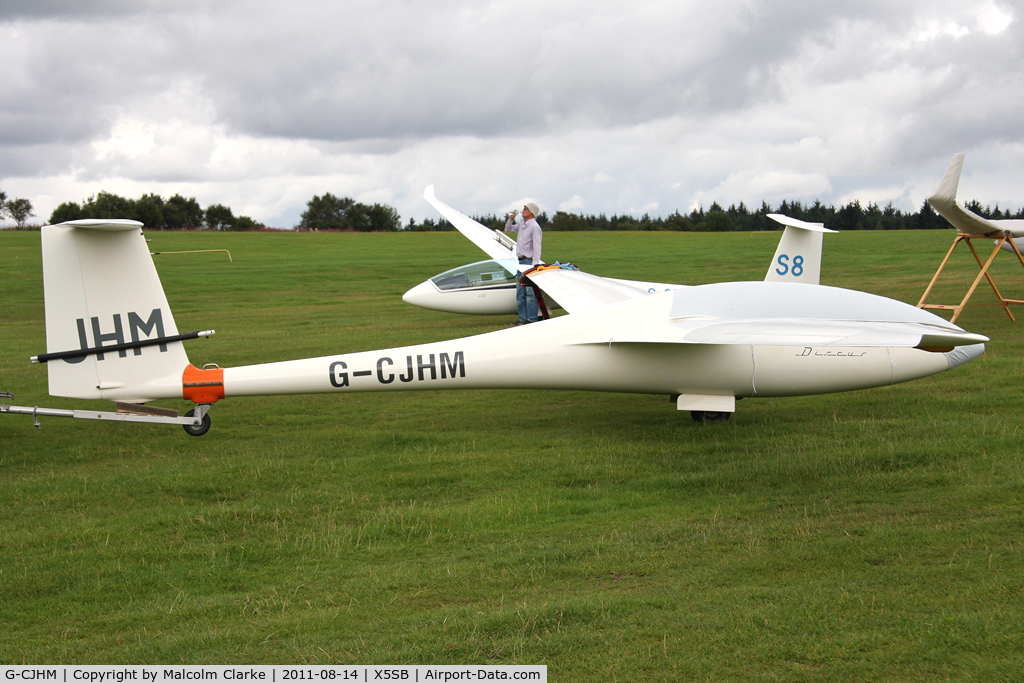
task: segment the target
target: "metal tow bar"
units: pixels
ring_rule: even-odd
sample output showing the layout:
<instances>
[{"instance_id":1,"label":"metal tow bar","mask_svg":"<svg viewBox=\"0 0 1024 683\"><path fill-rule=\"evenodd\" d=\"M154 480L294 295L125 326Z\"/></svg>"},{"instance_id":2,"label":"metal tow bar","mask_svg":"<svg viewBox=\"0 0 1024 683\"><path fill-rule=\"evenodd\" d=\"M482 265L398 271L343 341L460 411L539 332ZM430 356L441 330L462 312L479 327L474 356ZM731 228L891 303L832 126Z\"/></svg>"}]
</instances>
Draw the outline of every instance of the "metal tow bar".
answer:
<instances>
[{"instance_id":1,"label":"metal tow bar","mask_svg":"<svg viewBox=\"0 0 1024 683\"><path fill-rule=\"evenodd\" d=\"M177 416L176 411L167 411L174 414L146 414L138 412L112 412L88 410L72 410L19 406L0 404L0 413L32 415L34 427L41 427L37 417L54 417L148 423L173 424L191 427L199 427L202 423L206 410L196 410L197 415L183 416ZM9 394L3 394L2 398L14 398Z\"/></svg>"}]
</instances>

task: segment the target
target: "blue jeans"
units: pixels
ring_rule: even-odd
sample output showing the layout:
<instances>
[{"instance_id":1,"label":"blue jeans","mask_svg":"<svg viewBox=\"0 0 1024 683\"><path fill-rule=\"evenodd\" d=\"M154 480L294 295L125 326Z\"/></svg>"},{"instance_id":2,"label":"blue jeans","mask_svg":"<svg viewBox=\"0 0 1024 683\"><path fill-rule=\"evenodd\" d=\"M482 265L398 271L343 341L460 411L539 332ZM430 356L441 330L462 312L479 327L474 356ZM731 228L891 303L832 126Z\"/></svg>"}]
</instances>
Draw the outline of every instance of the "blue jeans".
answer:
<instances>
[{"instance_id":1,"label":"blue jeans","mask_svg":"<svg viewBox=\"0 0 1024 683\"><path fill-rule=\"evenodd\" d=\"M539 310L535 294L531 286L524 285L522 281L523 277L521 272L517 278L516 294L517 306L517 310L520 322L537 322ZM532 259L520 259L519 264L532 264Z\"/></svg>"}]
</instances>

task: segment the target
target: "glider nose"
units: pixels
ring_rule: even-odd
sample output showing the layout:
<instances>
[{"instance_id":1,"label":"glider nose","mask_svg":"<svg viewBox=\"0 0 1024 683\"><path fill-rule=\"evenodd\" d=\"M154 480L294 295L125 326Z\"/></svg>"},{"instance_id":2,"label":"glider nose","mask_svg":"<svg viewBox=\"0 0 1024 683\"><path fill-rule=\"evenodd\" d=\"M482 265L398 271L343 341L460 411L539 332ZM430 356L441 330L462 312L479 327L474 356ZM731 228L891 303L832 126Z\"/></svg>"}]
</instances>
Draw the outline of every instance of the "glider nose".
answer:
<instances>
[{"instance_id":1,"label":"glider nose","mask_svg":"<svg viewBox=\"0 0 1024 683\"><path fill-rule=\"evenodd\" d=\"M953 369L969 362L973 360L985 352L985 343L966 346L959 346L944 354L947 358L949 363L949 369Z\"/></svg>"},{"instance_id":2,"label":"glider nose","mask_svg":"<svg viewBox=\"0 0 1024 683\"><path fill-rule=\"evenodd\" d=\"M435 308L437 303L438 292L432 283L428 280L421 283L412 288L405 293L402 298L404 302L420 307L431 309Z\"/></svg>"}]
</instances>

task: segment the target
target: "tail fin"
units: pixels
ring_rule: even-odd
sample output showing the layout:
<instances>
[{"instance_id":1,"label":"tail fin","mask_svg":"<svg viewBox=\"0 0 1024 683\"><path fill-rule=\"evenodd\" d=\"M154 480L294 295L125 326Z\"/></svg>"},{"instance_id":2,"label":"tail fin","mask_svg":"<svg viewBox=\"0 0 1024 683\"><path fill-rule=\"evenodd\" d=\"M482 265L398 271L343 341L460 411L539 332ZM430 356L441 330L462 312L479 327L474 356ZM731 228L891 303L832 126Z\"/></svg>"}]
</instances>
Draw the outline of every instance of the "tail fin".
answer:
<instances>
[{"instance_id":1,"label":"tail fin","mask_svg":"<svg viewBox=\"0 0 1024 683\"><path fill-rule=\"evenodd\" d=\"M823 233L833 233L837 231L826 229L821 223L810 223L779 214L769 214L770 218L786 226L772 262L765 278L765 282L793 282L819 285L821 262Z\"/></svg>"},{"instance_id":2,"label":"tail fin","mask_svg":"<svg viewBox=\"0 0 1024 683\"><path fill-rule=\"evenodd\" d=\"M141 230L141 222L124 220L79 220L41 228L47 352L33 359L48 363L49 393L54 396L139 402L182 396L182 374L189 362L181 341L169 339L180 336ZM82 350L82 354L67 353Z\"/></svg>"}]
</instances>

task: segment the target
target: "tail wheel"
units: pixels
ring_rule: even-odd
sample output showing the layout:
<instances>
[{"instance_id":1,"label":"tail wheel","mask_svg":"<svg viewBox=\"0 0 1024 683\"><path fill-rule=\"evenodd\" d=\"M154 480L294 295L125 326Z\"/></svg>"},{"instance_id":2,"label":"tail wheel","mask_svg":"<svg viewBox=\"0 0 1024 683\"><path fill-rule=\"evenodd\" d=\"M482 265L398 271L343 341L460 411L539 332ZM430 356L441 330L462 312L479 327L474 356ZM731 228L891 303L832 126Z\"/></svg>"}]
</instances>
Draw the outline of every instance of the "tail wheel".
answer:
<instances>
[{"instance_id":1,"label":"tail wheel","mask_svg":"<svg viewBox=\"0 0 1024 683\"><path fill-rule=\"evenodd\" d=\"M211 419L208 413L203 416L200 426L183 425L184 430L191 436L201 436L208 432L211 426ZM184 416L187 417L192 417L195 413L194 409L193 409L186 412Z\"/></svg>"},{"instance_id":2,"label":"tail wheel","mask_svg":"<svg viewBox=\"0 0 1024 683\"><path fill-rule=\"evenodd\" d=\"M694 421L702 423L722 422L729 420L732 414L731 412L707 411L691 411L691 415Z\"/></svg>"}]
</instances>

